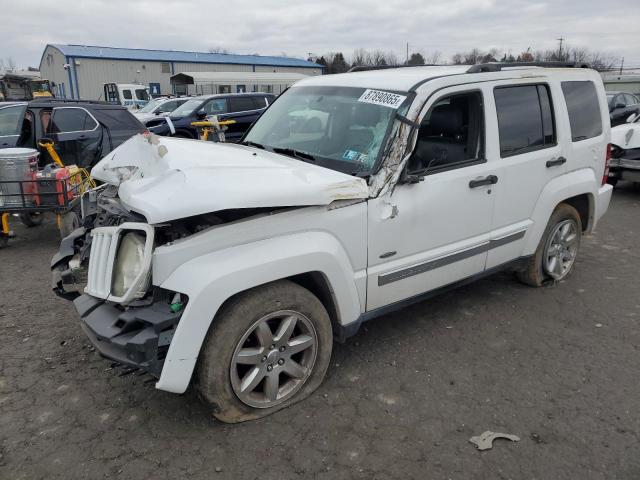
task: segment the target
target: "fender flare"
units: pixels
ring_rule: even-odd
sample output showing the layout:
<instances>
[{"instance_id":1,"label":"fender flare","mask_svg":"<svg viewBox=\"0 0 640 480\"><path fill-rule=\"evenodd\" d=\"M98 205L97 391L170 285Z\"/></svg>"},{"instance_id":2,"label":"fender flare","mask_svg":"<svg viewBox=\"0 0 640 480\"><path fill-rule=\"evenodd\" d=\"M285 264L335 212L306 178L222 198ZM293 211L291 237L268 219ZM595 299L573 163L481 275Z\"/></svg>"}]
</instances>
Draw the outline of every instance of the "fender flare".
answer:
<instances>
[{"instance_id":1,"label":"fender flare","mask_svg":"<svg viewBox=\"0 0 640 480\"><path fill-rule=\"evenodd\" d=\"M587 194L589 199L589 220L587 231L591 230L595 224L594 212L595 208L594 204L596 190L593 188L599 184L593 169L585 168L570 172L555 178L548 182L541 192L531 216L533 223L527 234L523 255L530 255L534 254L550 218L557 205L570 198L581 195Z\"/></svg>"},{"instance_id":2,"label":"fender flare","mask_svg":"<svg viewBox=\"0 0 640 480\"><path fill-rule=\"evenodd\" d=\"M236 294L269 282L309 272L321 272L327 280L334 298L339 320L343 324L355 321L361 313L358 293L355 282L355 272L345 251L336 238L325 232L306 232L282 237L277 237L224 249L193 259L177 268L160 286L166 289L186 294L189 299L171 342L159 381L155 388L181 394L187 389L199 355L201 347L215 316L224 302Z\"/></svg>"}]
</instances>

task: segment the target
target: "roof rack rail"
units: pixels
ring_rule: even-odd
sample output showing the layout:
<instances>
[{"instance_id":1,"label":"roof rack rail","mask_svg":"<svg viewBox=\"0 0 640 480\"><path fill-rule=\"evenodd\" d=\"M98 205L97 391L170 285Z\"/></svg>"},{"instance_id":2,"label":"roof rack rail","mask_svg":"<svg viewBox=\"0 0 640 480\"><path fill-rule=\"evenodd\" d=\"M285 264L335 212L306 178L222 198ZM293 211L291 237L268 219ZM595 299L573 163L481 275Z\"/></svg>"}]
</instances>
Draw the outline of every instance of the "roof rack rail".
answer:
<instances>
[{"instance_id":1,"label":"roof rack rail","mask_svg":"<svg viewBox=\"0 0 640 480\"><path fill-rule=\"evenodd\" d=\"M535 67L558 68L591 68L591 65L586 63L574 62L550 61L544 62L494 62L472 65L467 71L467 73L474 73L495 72L500 71L504 68L515 67Z\"/></svg>"},{"instance_id":2,"label":"roof rack rail","mask_svg":"<svg viewBox=\"0 0 640 480\"><path fill-rule=\"evenodd\" d=\"M413 65L409 65L402 64L398 65L387 65L373 66L357 65L350 68L347 73L359 72L368 71L389 69L404 68L418 67L431 66L441 66L435 64Z\"/></svg>"}]
</instances>

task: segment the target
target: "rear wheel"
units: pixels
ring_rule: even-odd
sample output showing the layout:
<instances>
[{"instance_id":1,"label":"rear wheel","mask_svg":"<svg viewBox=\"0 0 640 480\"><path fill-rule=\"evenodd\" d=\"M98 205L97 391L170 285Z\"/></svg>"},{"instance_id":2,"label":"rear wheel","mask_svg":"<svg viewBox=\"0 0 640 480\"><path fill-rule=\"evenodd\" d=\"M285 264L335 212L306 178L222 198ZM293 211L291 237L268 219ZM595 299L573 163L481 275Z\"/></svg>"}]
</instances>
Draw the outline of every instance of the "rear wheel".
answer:
<instances>
[{"instance_id":1,"label":"rear wheel","mask_svg":"<svg viewBox=\"0 0 640 480\"><path fill-rule=\"evenodd\" d=\"M328 315L322 304L311 292L292 282L278 281L240 294L229 302L215 318L203 347L199 362L197 379L200 396L213 407L214 416L225 422L234 423L261 418L306 398L321 384L329 364L332 348L332 329Z\"/></svg>"},{"instance_id":2,"label":"rear wheel","mask_svg":"<svg viewBox=\"0 0 640 480\"><path fill-rule=\"evenodd\" d=\"M580 245L582 230L581 218L575 208L567 204L560 204L553 213L550 219L536 251L529 261L524 270L518 272L518 277L523 283L533 286L540 286L546 281L560 281L567 277L573 269Z\"/></svg>"}]
</instances>

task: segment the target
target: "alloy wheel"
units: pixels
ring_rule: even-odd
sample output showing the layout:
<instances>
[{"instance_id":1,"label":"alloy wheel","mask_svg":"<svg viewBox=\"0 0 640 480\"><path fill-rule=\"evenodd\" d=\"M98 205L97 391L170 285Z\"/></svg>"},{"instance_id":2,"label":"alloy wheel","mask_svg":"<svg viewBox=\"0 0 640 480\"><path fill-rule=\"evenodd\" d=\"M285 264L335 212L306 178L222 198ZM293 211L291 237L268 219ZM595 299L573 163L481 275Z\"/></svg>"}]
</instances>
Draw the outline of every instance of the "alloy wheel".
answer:
<instances>
[{"instance_id":1,"label":"alloy wheel","mask_svg":"<svg viewBox=\"0 0 640 480\"><path fill-rule=\"evenodd\" d=\"M279 404L291 397L299 390L312 373L316 358L318 340L316 332L310 320L301 313L289 310L282 310L264 316L252 324L241 338L236 347L231 361L230 374L233 391L241 402L256 408L268 408Z\"/></svg>"}]
</instances>

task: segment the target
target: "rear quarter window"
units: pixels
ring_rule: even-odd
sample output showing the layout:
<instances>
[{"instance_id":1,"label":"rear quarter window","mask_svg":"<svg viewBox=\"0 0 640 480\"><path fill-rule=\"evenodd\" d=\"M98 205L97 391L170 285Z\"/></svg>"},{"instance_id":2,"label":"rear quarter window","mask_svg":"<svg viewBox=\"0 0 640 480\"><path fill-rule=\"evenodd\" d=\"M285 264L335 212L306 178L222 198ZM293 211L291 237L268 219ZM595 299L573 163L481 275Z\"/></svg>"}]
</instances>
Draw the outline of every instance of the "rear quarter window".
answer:
<instances>
[{"instance_id":1,"label":"rear quarter window","mask_svg":"<svg viewBox=\"0 0 640 480\"><path fill-rule=\"evenodd\" d=\"M590 81L566 81L561 84L569 116L572 139L573 143L579 141L599 136L602 132L602 121L597 91L594 83Z\"/></svg>"},{"instance_id":2,"label":"rear quarter window","mask_svg":"<svg viewBox=\"0 0 640 480\"><path fill-rule=\"evenodd\" d=\"M120 130L143 131L145 128L127 109L98 109L96 113L101 122L111 130Z\"/></svg>"}]
</instances>

